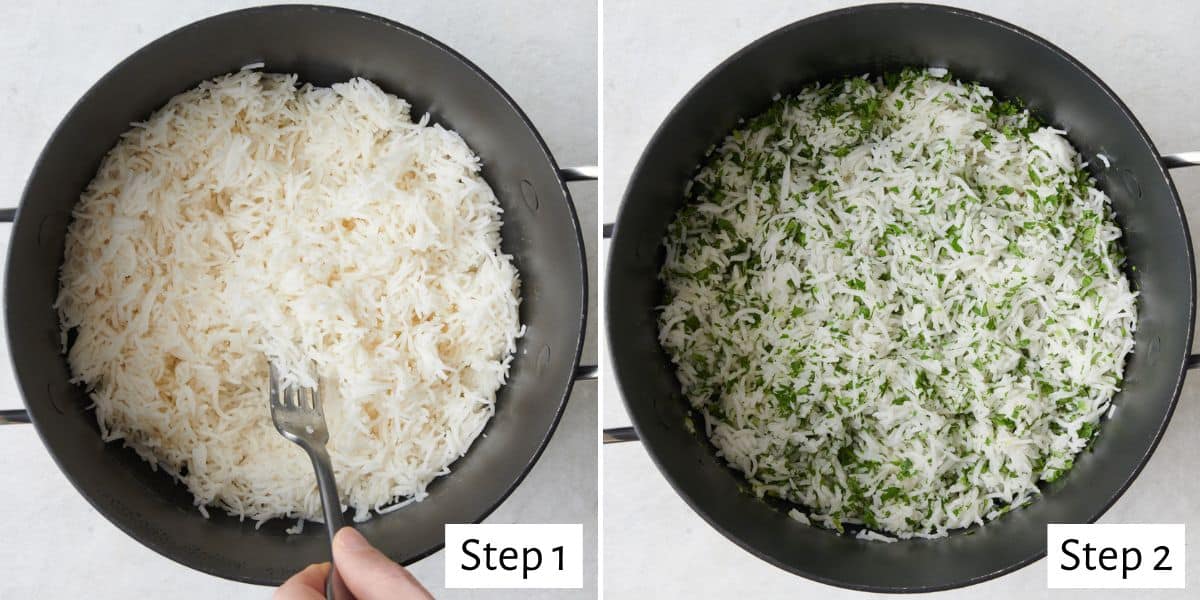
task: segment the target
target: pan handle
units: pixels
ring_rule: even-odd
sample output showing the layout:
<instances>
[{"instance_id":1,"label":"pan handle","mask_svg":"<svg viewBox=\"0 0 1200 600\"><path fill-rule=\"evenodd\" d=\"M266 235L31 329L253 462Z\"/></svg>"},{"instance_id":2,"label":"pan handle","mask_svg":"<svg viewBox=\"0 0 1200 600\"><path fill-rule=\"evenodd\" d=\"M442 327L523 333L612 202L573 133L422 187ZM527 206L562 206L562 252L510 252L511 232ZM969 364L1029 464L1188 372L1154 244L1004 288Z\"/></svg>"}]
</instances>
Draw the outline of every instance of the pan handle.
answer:
<instances>
[{"instance_id":1,"label":"pan handle","mask_svg":"<svg viewBox=\"0 0 1200 600\"><path fill-rule=\"evenodd\" d=\"M1194 151L1192 152L1187 152L1161 155L1160 160L1164 168L1169 169L1194 166L1200 166L1200 151Z\"/></svg>"},{"instance_id":2,"label":"pan handle","mask_svg":"<svg viewBox=\"0 0 1200 600\"><path fill-rule=\"evenodd\" d=\"M0 410L0 425L23 424L27 424L31 422L30 417L27 411L22 409L14 409L12 410Z\"/></svg>"},{"instance_id":3,"label":"pan handle","mask_svg":"<svg viewBox=\"0 0 1200 600\"><path fill-rule=\"evenodd\" d=\"M22 409L13 409L11 410L0 410L0 425L19 424L27 424L31 422L30 417L27 411ZM15 208L0 209L0 222L9 223L13 222L15 218L17 209Z\"/></svg>"},{"instance_id":4,"label":"pan handle","mask_svg":"<svg viewBox=\"0 0 1200 600\"><path fill-rule=\"evenodd\" d=\"M617 427L603 429L603 443L605 444L638 441L639 437L636 431L633 427ZM614 230L614 223L604 223L602 229L603 239L609 239L613 236Z\"/></svg>"},{"instance_id":5,"label":"pan handle","mask_svg":"<svg viewBox=\"0 0 1200 600\"><path fill-rule=\"evenodd\" d=\"M559 169L560 175L564 181L568 182L585 181L593 181L598 179L600 171L598 166L576 166L574 167L563 167Z\"/></svg>"},{"instance_id":6,"label":"pan handle","mask_svg":"<svg viewBox=\"0 0 1200 600\"><path fill-rule=\"evenodd\" d=\"M585 166L563 167L558 170L564 182L594 181L599 179L599 166L592 166ZM599 369L597 365L577 365L574 375L574 381L594 381L598 379L598 375Z\"/></svg>"},{"instance_id":7,"label":"pan handle","mask_svg":"<svg viewBox=\"0 0 1200 600\"><path fill-rule=\"evenodd\" d=\"M1186 152L1162 155L1160 159L1162 166L1166 169L1172 169L1184 167L1200 166L1200 151ZM1185 368L1190 370L1200 367L1200 354L1190 354L1185 364Z\"/></svg>"},{"instance_id":8,"label":"pan handle","mask_svg":"<svg viewBox=\"0 0 1200 600\"><path fill-rule=\"evenodd\" d=\"M617 427L604 429L603 434L603 444L618 443L637 441L639 438L637 432L633 427Z\"/></svg>"}]
</instances>

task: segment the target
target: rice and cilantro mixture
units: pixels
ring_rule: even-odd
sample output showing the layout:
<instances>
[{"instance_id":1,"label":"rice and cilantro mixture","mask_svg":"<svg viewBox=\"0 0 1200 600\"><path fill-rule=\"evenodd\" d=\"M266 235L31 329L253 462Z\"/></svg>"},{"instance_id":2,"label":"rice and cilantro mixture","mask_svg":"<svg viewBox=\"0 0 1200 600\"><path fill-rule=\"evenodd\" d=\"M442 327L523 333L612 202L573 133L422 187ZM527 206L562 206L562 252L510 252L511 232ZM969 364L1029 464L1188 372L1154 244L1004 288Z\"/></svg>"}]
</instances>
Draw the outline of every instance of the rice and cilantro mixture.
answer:
<instances>
[{"instance_id":1,"label":"rice and cilantro mixture","mask_svg":"<svg viewBox=\"0 0 1200 600\"><path fill-rule=\"evenodd\" d=\"M1091 442L1119 386L1136 322L1135 293L1124 273L1120 237L1107 196L1096 188L1081 158L1059 131L1041 124L1017 102L997 100L985 86L956 81L940 68L852 78L783 97L717 145L688 188L688 202L669 229L662 272L666 295L660 314L660 340L671 356L685 395L702 416L707 434L723 458L744 474L754 492L794 502L793 518L871 539L945 536L949 530L983 523L1038 496L1038 483L1055 481L1071 469L1074 457Z\"/></svg>"}]
</instances>

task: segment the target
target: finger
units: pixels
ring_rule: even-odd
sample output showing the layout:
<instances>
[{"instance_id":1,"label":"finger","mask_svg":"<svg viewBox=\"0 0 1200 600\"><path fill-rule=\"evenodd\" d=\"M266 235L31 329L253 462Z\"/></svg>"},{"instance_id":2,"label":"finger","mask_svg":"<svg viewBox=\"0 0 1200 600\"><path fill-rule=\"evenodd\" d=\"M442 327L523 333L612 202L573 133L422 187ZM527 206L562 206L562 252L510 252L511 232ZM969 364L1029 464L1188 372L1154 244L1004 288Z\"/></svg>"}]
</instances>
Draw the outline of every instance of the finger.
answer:
<instances>
[{"instance_id":1,"label":"finger","mask_svg":"<svg viewBox=\"0 0 1200 600\"><path fill-rule=\"evenodd\" d=\"M324 583L330 568L330 562L310 565L290 578L275 591L274 600L325 600Z\"/></svg>"},{"instance_id":2,"label":"finger","mask_svg":"<svg viewBox=\"0 0 1200 600\"><path fill-rule=\"evenodd\" d=\"M408 570L393 561L372 546L361 534L351 527L342 527L334 537L333 552L335 565L350 591L360 600L432 600L432 596L411 574Z\"/></svg>"}]
</instances>

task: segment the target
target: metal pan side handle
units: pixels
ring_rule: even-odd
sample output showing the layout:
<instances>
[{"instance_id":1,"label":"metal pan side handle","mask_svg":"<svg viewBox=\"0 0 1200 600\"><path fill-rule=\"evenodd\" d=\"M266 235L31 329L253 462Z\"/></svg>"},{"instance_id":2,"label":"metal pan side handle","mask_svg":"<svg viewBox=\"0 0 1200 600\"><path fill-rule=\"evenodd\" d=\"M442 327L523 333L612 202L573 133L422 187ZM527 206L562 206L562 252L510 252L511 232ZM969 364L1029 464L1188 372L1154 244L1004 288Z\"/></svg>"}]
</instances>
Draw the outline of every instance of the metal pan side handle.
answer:
<instances>
[{"instance_id":1,"label":"metal pan side handle","mask_svg":"<svg viewBox=\"0 0 1200 600\"><path fill-rule=\"evenodd\" d=\"M619 427L615 428L608 428L603 430L603 444L620 443L638 441L639 437L636 431L633 427ZM614 235L615 223L604 223L602 229L602 234L604 239L610 239Z\"/></svg>"},{"instance_id":2,"label":"metal pan side handle","mask_svg":"<svg viewBox=\"0 0 1200 600\"><path fill-rule=\"evenodd\" d=\"M618 427L614 428L608 428L603 430L603 444L620 443L638 441L639 437L636 431L633 427Z\"/></svg>"},{"instance_id":3,"label":"metal pan side handle","mask_svg":"<svg viewBox=\"0 0 1200 600\"><path fill-rule=\"evenodd\" d=\"M0 410L0 425L21 424L27 424L31 422L30 416L26 410L20 409L14 409L12 410ZM11 223L15 220L17 208L5 208L0 210L0 222Z\"/></svg>"},{"instance_id":4,"label":"metal pan side handle","mask_svg":"<svg viewBox=\"0 0 1200 600\"><path fill-rule=\"evenodd\" d=\"M576 166L559 168L560 175L565 182L574 182L593 181L598 180L600 173L598 166ZM594 381L598 379L599 367L596 365L578 365L576 369L573 377L575 381Z\"/></svg>"},{"instance_id":5,"label":"metal pan side handle","mask_svg":"<svg viewBox=\"0 0 1200 600\"><path fill-rule=\"evenodd\" d=\"M31 422L30 417L27 411L22 409L14 409L12 410L0 410L0 425L23 424L27 424Z\"/></svg>"},{"instance_id":6,"label":"metal pan side handle","mask_svg":"<svg viewBox=\"0 0 1200 600\"><path fill-rule=\"evenodd\" d=\"M1160 159L1162 166L1166 169L1170 169L1200 166L1200 151L1186 152L1162 155ZM1189 370L1200 367L1200 354L1190 354L1185 364L1185 368Z\"/></svg>"},{"instance_id":7,"label":"metal pan side handle","mask_svg":"<svg viewBox=\"0 0 1200 600\"><path fill-rule=\"evenodd\" d=\"M598 166L576 166L572 167L562 167L559 171L563 180L567 182L590 181L598 180L600 175L600 171Z\"/></svg>"},{"instance_id":8,"label":"metal pan side handle","mask_svg":"<svg viewBox=\"0 0 1200 600\"><path fill-rule=\"evenodd\" d=\"M1200 166L1200 151L1195 151L1191 152L1186 152L1162 155L1160 160L1164 168L1169 169L1179 168L1183 167Z\"/></svg>"}]
</instances>

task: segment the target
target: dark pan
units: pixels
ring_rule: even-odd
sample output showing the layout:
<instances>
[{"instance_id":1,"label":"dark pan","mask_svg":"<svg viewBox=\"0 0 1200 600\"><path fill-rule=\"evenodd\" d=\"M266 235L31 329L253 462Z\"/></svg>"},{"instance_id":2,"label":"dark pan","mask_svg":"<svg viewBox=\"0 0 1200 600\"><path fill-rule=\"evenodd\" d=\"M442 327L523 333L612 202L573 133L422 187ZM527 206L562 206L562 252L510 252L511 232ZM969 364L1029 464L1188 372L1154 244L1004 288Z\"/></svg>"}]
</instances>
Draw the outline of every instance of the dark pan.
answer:
<instances>
[{"instance_id":1,"label":"dark pan","mask_svg":"<svg viewBox=\"0 0 1200 600\"><path fill-rule=\"evenodd\" d=\"M147 45L110 71L83 96L59 125L35 166L16 214L8 260L5 295L9 342L16 373L28 411L44 443L66 476L100 513L144 545L185 565L227 578L260 584L277 584L306 565L328 560L328 540L321 527L308 527L302 535L285 535L286 522L274 520L259 528L215 510L207 520L194 509L190 493L119 445L102 443L84 391L69 383L68 367L57 345L58 320L52 307L71 209L104 155L133 121L143 120L173 96L207 79L262 60L269 71L297 73L302 81L324 86L359 75L412 102L414 116L429 111L434 121L459 132L483 160L484 174L504 207L503 250L513 255L523 283L520 317L529 330L519 344L508 381L498 394L496 415L467 455L452 465L452 473L433 482L426 500L358 525L363 533L395 560L410 564L442 547L444 523L480 522L509 495L535 463L557 424L571 389L583 340L588 282L579 225L564 182L580 174L561 173L538 132L506 92L468 60L423 33L366 13L316 6L273 6L223 14L186 26Z\"/></svg>"},{"instance_id":2,"label":"dark pan","mask_svg":"<svg viewBox=\"0 0 1200 600\"><path fill-rule=\"evenodd\" d=\"M793 23L756 41L714 69L681 100L651 139L627 186L610 251L607 291L607 328L615 373L637 434L665 477L692 508L725 536L766 561L797 574L831 585L878 592L919 592L964 586L1006 574L1045 555L1046 524L1094 522L1120 497L1150 458L1174 410L1189 360L1195 306L1192 246L1178 195L1166 168L1192 163L1183 156L1162 157L1137 120L1109 88L1074 58L1041 38L1005 22L961 9L919 4L883 4L838 10ZM862 541L798 523L781 511L738 491L741 478L716 457L707 442L684 427L687 409L668 358L656 340L655 308L663 294L656 277L664 255L661 240L684 198L683 189L708 147L733 129L739 118L762 112L777 92L799 90L804 84L916 65L948 67L956 77L986 83L1000 96L1022 98L1041 119L1068 131L1068 138L1093 166L1100 152L1111 158L1113 167L1092 172L1111 198L1121 225L1140 298L1136 348L1128 363L1123 391L1116 396L1116 418L1105 424L1092 452L1080 455L1069 475L1046 487L1042 498L987 525L936 540L914 540L891 544Z\"/></svg>"}]
</instances>

